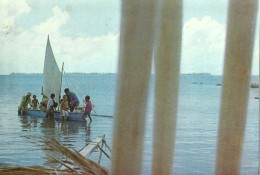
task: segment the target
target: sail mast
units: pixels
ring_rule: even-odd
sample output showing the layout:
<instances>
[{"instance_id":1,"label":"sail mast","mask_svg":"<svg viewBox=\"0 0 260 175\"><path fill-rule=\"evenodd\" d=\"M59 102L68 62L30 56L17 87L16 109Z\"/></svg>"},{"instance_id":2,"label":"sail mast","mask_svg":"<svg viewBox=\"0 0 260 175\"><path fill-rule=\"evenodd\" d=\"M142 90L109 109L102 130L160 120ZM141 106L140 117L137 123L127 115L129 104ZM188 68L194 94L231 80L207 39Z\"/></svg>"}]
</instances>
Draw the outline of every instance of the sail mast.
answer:
<instances>
[{"instance_id":1,"label":"sail mast","mask_svg":"<svg viewBox=\"0 0 260 175\"><path fill-rule=\"evenodd\" d=\"M62 81L64 70L64 61L62 65L61 78L61 82L59 96L59 102L61 98L61 93Z\"/></svg>"},{"instance_id":2,"label":"sail mast","mask_svg":"<svg viewBox=\"0 0 260 175\"><path fill-rule=\"evenodd\" d=\"M61 81L59 93L59 100L58 105L59 103L58 108L58 112L60 108L61 92L62 82L62 81L64 69L64 61L62 65L61 76Z\"/></svg>"}]
</instances>

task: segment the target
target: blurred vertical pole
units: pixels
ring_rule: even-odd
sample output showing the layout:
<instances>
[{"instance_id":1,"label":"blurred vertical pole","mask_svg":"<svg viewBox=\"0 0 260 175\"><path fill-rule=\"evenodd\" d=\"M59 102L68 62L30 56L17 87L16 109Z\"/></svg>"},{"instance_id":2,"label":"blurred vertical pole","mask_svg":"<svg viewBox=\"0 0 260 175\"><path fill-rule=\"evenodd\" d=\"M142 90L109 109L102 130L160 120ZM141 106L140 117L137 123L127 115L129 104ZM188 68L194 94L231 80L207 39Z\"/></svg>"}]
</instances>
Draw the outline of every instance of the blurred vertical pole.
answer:
<instances>
[{"instance_id":1,"label":"blurred vertical pole","mask_svg":"<svg viewBox=\"0 0 260 175\"><path fill-rule=\"evenodd\" d=\"M222 97L220 116L218 135L217 157L216 164L216 175L230 174L228 175L236 174L240 174L240 168L242 151L247 111L249 86L250 80L252 57L255 33L256 17L258 6L258 0L229 0L228 20L227 29L225 55L225 61L223 82Z\"/></svg>"},{"instance_id":2,"label":"blurred vertical pole","mask_svg":"<svg viewBox=\"0 0 260 175\"><path fill-rule=\"evenodd\" d=\"M180 61L182 30L182 0L160 0L159 18L156 22L156 36L155 59L155 73L156 71L155 80L155 105L154 128L153 133L154 137L153 146L153 153L152 174L155 175L161 174L166 175L172 174L173 159L175 139L177 117L178 95L179 81Z\"/></svg>"},{"instance_id":3,"label":"blurred vertical pole","mask_svg":"<svg viewBox=\"0 0 260 175\"><path fill-rule=\"evenodd\" d=\"M121 174L128 175L136 175L141 174L143 149L143 143L145 123L145 116L149 81L150 77L153 45L155 0L144 1L134 0L121 0L121 28L120 41L118 82L116 111L114 125L112 157L112 174L117 175Z\"/></svg>"}]
</instances>

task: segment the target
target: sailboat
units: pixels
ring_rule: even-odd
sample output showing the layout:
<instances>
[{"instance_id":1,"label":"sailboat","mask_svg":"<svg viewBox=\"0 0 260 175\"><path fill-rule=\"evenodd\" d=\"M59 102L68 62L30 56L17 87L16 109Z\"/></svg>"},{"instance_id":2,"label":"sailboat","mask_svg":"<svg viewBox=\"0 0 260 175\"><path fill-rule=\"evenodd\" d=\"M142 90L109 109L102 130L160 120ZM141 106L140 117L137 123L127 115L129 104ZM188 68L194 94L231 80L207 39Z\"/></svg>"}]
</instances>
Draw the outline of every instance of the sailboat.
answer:
<instances>
[{"instance_id":1,"label":"sailboat","mask_svg":"<svg viewBox=\"0 0 260 175\"><path fill-rule=\"evenodd\" d=\"M43 76L43 84L42 93L43 97L49 97L53 92L55 95L55 99L54 99L58 104L60 101L61 91L62 81L63 69L64 65L63 63L62 70L61 72L60 70L55 59L51 46L50 41L48 36L46 48L44 65ZM22 110L22 113L24 114L33 115L31 116L45 117L46 113L43 111L39 109L29 109L25 110ZM79 121L83 121L82 116L84 112L80 111L72 111L74 112L69 112L69 116L70 120ZM60 112L61 111L54 111L54 118L61 119L62 119ZM102 116L107 117L104 115L98 115L94 114L91 116Z\"/></svg>"}]
</instances>

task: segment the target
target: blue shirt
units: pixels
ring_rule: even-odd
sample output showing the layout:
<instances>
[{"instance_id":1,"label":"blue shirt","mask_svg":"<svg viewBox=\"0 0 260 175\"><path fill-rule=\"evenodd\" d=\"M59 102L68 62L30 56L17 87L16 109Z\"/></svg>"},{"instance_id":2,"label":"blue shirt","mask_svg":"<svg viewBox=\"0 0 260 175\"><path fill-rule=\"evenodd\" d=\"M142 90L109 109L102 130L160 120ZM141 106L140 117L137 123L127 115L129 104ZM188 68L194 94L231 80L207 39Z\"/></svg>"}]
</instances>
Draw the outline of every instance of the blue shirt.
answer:
<instances>
[{"instance_id":1,"label":"blue shirt","mask_svg":"<svg viewBox=\"0 0 260 175\"><path fill-rule=\"evenodd\" d=\"M70 102L76 102L77 106L79 106L79 100L74 92L70 92Z\"/></svg>"}]
</instances>

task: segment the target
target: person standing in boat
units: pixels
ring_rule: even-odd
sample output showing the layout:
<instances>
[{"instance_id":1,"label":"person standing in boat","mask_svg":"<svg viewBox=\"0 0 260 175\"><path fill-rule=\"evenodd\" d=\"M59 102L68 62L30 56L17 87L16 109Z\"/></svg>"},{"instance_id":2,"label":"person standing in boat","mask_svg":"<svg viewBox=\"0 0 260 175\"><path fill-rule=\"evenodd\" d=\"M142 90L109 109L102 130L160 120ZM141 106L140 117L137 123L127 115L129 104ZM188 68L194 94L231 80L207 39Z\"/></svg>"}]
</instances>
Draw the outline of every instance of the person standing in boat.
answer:
<instances>
[{"instance_id":1,"label":"person standing in boat","mask_svg":"<svg viewBox=\"0 0 260 175\"><path fill-rule=\"evenodd\" d=\"M86 122L85 116L89 117L90 121L90 124L92 122L91 113L92 108L92 104L90 100L90 96L87 95L85 98L85 101L84 101L86 105L85 112L82 116L82 119Z\"/></svg>"},{"instance_id":2,"label":"person standing in boat","mask_svg":"<svg viewBox=\"0 0 260 175\"><path fill-rule=\"evenodd\" d=\"M78 109L79 104L79 100L75 93L70 91L69 88L66 88L64 91L67 96L68 103L70 110L71 113L72 111L73 113L74 109Z\"/></svg>"},{"instance_id":3,"label":"person standing in boat","mask_svg":"<svg viewBox=\"0 0 260 175\"><path fill-rule=\"evenodd\" d=\"M66 94L65 96L64 94L63 99L60 106L60 110L62 118L63 121L66 116L68 121L69 119L69 114L68 110L69 110L67 98Z\"/></svg>"},{"instance_id":4,"label":"person standing in boat","mask_svg":"<svg viewBox=\"0 0 260 175\"><path fill-rule=\"evenodd\" d=\"M30 96L31 98L31 93L29 92L28 91L27 95L22 97L22 100L18 110L19 115L21 112L21 110L26 110L28 106L28 103L30 106L34 106L33 105L31 101L31 100Z\"/></svg>"},{"instance_id":5,"label":"person standing in boat","mask_svg":"<svg viewBox=\"0 0 260 175\"><path fill-rule=\"evenodd\" d=\"M53 117L54 116L53 111L54 113L54 108L58 107L57 106L57 104L54 99L55 98L55 94L53 92L50 97L51 97L48 101L47 107L46 118Z\"/></svg>"}]
</instances>

